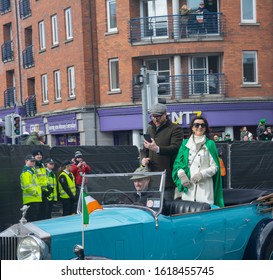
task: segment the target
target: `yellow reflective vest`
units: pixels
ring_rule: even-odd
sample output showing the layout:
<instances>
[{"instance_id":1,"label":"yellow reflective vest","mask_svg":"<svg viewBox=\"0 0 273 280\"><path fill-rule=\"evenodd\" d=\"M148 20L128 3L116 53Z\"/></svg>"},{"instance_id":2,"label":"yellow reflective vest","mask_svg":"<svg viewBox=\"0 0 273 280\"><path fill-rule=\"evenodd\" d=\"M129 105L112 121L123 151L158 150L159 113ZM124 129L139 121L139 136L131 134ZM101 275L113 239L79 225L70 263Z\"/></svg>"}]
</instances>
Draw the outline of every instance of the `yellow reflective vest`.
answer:
<instances>
[{"instance_id":1,"label":"yellow reflective vest","mask_svg":"<svg viewBox=\"0 0 273 280\"><path fill-rule=\"evenodd\" d=\"M41 189L37 180L37 177L34 168L24 166L20 176L21 189L22 189L23 204L26 204L34 202L42 202L42 198Z\"/></svg>"},{"instance_id":2,"label":"yellow reflective vest","mask_svg":"<svg viewBox=\"0 0 273 280\"><path fill-rule=\"evenodd\" d=\"M51 187L53 190L49 196L46 198L50 201L55 201L59 200L57 198L57 180L56 176L53 171L51 171L47 169L46 171L47 173L48 183Z\"/></svg>"},{"instance_id":3,"label":"yellow reflective vest","mask_svg":"<svg viewBox=\"0 0 273 280\"><path fill-rule=\"evenodd\" d=\"M73 181L67 173L63 171L59 176L64 175L66 178L68 184L68 188L69 187L71 191L74 196L76 195L76 187L74 175L71 172L70 175L71 173L73 177ZM69 198L69 196L65 191L60 183L58 184L59 188L59 192L60 198L67 199Z\"/></svg>"}]
</instances>

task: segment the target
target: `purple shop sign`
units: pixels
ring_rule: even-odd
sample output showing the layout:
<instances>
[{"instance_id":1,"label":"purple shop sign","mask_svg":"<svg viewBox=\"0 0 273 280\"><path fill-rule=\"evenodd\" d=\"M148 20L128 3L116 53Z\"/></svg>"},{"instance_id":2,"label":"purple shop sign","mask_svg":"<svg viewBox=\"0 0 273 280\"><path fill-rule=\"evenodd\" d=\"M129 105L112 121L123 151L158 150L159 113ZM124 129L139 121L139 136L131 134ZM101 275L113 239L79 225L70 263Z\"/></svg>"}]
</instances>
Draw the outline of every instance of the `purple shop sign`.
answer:
<instances>
[{"instance_id":1,"label":"purple shop sign","mask_svg":"<svg viewBox=\"0 0 273 280\"><path fill-rule=\"evenodd\" d=\"M43 119L42 117L35 117L37 118L27 119L25 121L26 131L30 133L35 132L41 131L45 131L45 127L44 124Z\"/></svg>"},{"instance_id":2,"label":"purple shop sign","mask_svg":"<svg viewBox=\"0 0 273 280\"><path fill-rule=\"evenodd\" d=\"M75 114L65 114L67 115L62 115L49 117L47 118L48 122L48 130L50 134L65 134L74 132L78 132L78 126Z\"/></svg>"}]
</instances>

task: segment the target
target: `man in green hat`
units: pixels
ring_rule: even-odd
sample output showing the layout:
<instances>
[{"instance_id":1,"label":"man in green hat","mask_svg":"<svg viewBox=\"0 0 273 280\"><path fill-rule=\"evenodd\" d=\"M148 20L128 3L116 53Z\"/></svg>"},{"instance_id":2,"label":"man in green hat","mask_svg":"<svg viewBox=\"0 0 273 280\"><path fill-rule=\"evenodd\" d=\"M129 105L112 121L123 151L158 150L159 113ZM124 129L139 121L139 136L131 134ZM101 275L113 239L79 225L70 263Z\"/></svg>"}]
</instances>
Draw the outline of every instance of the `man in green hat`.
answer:
<instances>
[{"instance_id":1,"label":"man in green hat","mask_svg":"<svg viewBox=\"0 0 273 280\"><path fill-rule=\"evenodd\" d=\"M267 119L264 118L260 119L258 127L256 129L257 136L257 140L264 141L262 140L266 140L265 139L266 134L265 136L266 127L265 129L266 120Z\"/></svg>"}]
</instances>

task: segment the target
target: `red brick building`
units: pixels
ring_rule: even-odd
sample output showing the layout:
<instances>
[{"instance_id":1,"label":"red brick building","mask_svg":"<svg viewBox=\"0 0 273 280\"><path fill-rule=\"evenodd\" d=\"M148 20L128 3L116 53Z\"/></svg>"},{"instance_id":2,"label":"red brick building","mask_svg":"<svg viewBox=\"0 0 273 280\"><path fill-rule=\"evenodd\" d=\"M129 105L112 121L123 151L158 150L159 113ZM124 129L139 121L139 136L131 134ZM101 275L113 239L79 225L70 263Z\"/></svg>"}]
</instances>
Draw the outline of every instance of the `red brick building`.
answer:
<instances>
[{"instance_id":1,"label":"red brick building","mask_svg":"<svg viewBox=\"0 0 273 280\"><path fill-rule=\"evenodd\" d=\"M165 76L165 91L158 96L165 99L172 120L180 123L185 130L192 116L201 112L208 120L213 132L219 135L230 133L232 138L239 139L240 128L245 125L254 134L260 118L267 118L267 125L273 125L273 91L272 87L273 65L273 20L271 16L273 5L272 0L236 0L231 2L220 0L204 0L206 9L203 14L197 12L201 0L138 0L70 1L0 0L0 42L2 50L0 93L0 116L3 120L6 115L15 111L22 115L24 129L30 132L38 129L46 131L48 143L52 145L71 145L78 144L101 145L140 144L143 125L141 93L150 96L154 89L151 81L154 74ZM147 87L134 85L134 76L145 73ZM180 9L184 3L192 10L185 16L181 16ZM4 136L3 121L0 125Z\"/></svg>"},{"instance_id":2,"label":"red brick building","mask_svg":"<svg viewBox=\"0 0 273 280\"><path fill-rule=\"evenodd\" d=\"M101 105L108 106L109 117L105 116L105 108L101 113L103 120L100 130L105 131L112 129L128 129L128 119L131 119L131 128L135 133L136 138L142 127L139 115L142 111L128 110L113 110L112 106L125 107L133 102L137 106L139 99L139 89L132 85L133 76L140 73L141 66L145 65L148 72L153 69L158 74L167 76L167 93L162 95L167 101L167 106L173 121L177 121L186 127L191 116L201 111L207 118L215 133L222 135L229 132L233 138L239 139L240 126L246 125L254 133L260 118L266 117L268 125L273 125L273 90L272 86L273 66L273 58L272 54L273 42L272 30L273 22L271 17L273 2L269 0L232 1L212 0L203 1L208 11L203 14L197 14L199 0L156 0L151 1L143 0L117 1L97 1L97 14L100 86ZM186 3L191 10L185 19L180 14L180 7ZM111 89L110 79L116 80L117 87ZM111 71L115 71L115 66L118 70L116 75L110 76ZM107 118L111 122L111 126L107 126ZM119 127L112 124L119 121ZM111 62L117 64L111 68Z\"/></svg>"}]
</instances>

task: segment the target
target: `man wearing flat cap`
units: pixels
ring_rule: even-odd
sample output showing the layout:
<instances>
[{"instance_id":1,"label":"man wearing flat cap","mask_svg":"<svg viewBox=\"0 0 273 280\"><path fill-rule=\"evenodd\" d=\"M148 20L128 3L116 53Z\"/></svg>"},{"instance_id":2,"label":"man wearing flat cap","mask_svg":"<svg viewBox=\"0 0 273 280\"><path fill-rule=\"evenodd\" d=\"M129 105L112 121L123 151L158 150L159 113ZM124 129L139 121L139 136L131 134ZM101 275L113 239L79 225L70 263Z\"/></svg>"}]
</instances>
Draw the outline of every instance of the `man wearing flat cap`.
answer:
<instances>
[{"instance_id":1,"label":"man wearing flat cap","mask_svg":"<svg viewBox=\"0 0 273 280\"><path fill-rule=\"evenodd\" d=\"M150 108L148 112L150 115L151 120L148 128L146 133L151 135L151 142L144 140L144 147L141 153L141 162L142 166L149 167L151 171L162 171L166 170L166 181L164 193L165 200L173 200L175 187L174 183L171 176L173 164L181 144L183 140L183 131L180 125L174 124L170 120L167 115L167 108L165 104L157 103Z\"/></svg>"}]
</instances>

